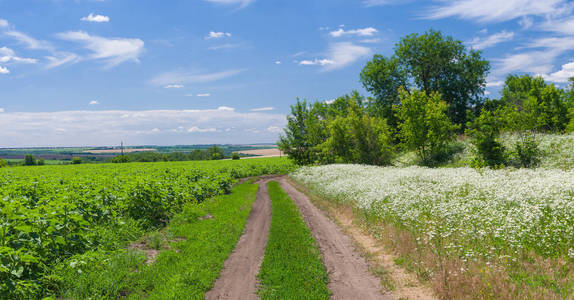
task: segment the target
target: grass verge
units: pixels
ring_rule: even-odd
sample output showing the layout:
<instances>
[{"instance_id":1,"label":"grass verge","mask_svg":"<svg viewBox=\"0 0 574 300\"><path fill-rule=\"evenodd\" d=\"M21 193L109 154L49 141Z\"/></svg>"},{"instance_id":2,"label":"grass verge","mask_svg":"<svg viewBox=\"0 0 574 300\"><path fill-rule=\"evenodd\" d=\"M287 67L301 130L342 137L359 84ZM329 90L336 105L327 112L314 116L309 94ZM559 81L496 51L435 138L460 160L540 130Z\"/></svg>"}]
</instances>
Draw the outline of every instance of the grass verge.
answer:
<instances>
[{"instance_id":1,"label":"grass verge","mask_svg":"<svg viewBox=\"0 0 574 300\"><path fill-rule=\"evenodd\" d=\"M161 250L152 264L146 264L146 249L126 249L112 255L108 253L91 253L77 257L62 266L58 273L68 283L60 293L65 298L78 298L179 299L203 299L206 292L211 289L222 269L225 261L232 251L241 235L257 192L258 185L247 183L233 187L231 194L216 197L199 204L191 203L185 205L181 213L177 214L165 230L143 239L150 249Z\"/></svg>"},{"instance_id":2,"label":"grass verge","mask_svg":"<svg viewBox=\"0 0 574 300\"><path fill-rule=\"evenodd\" d=\"M331 294L327 287L328 275L322 262L319 248L302 218L297 207L290 198L281 188L277 182L268 182L269 195L272 201L272 217L269 237L264 258L258 277L261 283L258 293L262 299L329 299Z\"/></svg>"}]
</instances>

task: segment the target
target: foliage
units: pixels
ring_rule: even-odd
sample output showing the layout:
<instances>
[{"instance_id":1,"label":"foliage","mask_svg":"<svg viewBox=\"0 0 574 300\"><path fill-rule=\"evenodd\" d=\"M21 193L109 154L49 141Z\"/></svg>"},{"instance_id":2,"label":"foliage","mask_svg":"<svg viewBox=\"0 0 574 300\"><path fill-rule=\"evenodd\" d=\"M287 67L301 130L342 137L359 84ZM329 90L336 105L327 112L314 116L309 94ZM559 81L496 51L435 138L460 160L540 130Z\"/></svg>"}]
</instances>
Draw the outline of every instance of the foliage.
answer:
<instances>
[{"instance_id":1,"label":"foliage","mask_svg":"<svg viewBox=\"0 0 574 300\"><path fill-rule=\"evenodd\" d=\"M306 100L302 100L297 99L297 103L291 106L291 113L287 118L288 122L285 129L285 134L280 136L278 143L279 149L285 153L298 164L303 165L307 165L313 163L316 159L315 153L313 147L319 144L317 143L313 143L314 136L311 134L318 121L317 115L313 115L313 111L308 105Z\"/></svg>"},{"instance_id":2,"label":"foliage","mask_svg":"<svg viewBox=\"0 0 574 300\"><path fill-rule=\"evenodd\" d=\"M467 110L471 109L482 102L486 76L490 68L489 62L483 59L479 51L467 50L461 40L455 40L449 36L443 36L441 32L432 29L422 34L412 34L403 38L396 44L394 55L388 58L377 54L371 62L367 63L361 74L361 81L364 87L375 96L374 106L394 125L394 119L390 108L400 102L400 96L397 89L402 86L407 92L415 88L430 94L434 92L440 93L448 105L448 116L455 124L464 125L467 120Z\"/></svg>"},{"instance_id":3,"label":"foliage","mask_svg":"<svg viewBox=\"0 0 574 300\"><path fill-rule=\"evenodd\" d=\"M487 166L494 167L506 164L506 157L505 148L498 139L502 126L499 116L492 112L484 110L483 111L480 116L473 121L466 133L472 137L471 143L473 144L476 157L472 164L473 167L482 167Z\"/></svg>"},{"instance_id":4,"label":"foliage","mask_svg":"<svg viewBox=\"0 0 574 300\"><path fill-rule=\"evenodd\" d=\"M242 233L256 195L257 185L247 183L236 186L229 195L221 195L200 204L194 203L185 203L180 211L174 216L164 235L173 238L161 241L160 233L153 231L144 239L151 240L151 249L162 248L154 263L149 265L143 264L146 255L137 250L120 251L116 254L98 253L88 253L73 257L59 264L55 272L60 278L63 284L61 296L74 299L97 298L116 299L125 297L132 298L161 299L203 299L222 270L225 260L233 250ZM213 218L203 219L207 214Z\"/></svg>"},{"instance_id":5,"label":"foliage","mask_svg":"<svg viewBox=\"0 0 574 300\"><path fill-rule=\"evenodd\" d=\"M454 131L459 127L457 125L453 125L446 114L448 107L446 102L442 101L440 94L435 92L429 95L423 91L413 90L410 94L401 88L401 105L396 107L397 115L401 123L398 125L400 130L399 135L406 148L410 150L415 150L421 159L425 162L430 161L435 157L444 151L446 145L454 139L455 135Z\"/></svg>"},{"instance_id":6,"label":"foliage","mask_svg":"<svg viewBox=\"0 0 574 300\"><path fill-rule=\"evenodd\" d=\"M234 161L179 163L81 165L56 166L30 169L22 167L0 169L0 264L0 298L36 298L53 294L62 282L55 278L48 278L48 272L54 264L76 255L98 250L113 251L123 247L146 231L153 231L165 224L187 203L194 205L217 195L229 192L235 178L288 172L295 167L289 160L276 158Z\"/></svg>"},{"instance_id":7,"label":"foliage","mask_svg":"<svg viewBox=\"0 0 574 300\"><path fill-rule=\"evenodd\" d=\"M570 120L569 112L568 95L564 90L558 88L553 84L547 84L541 76L533 77L529 75L509 75L506 79L502 92L502 96L500 100L500 111L505 112L502 115L506 123L506 129L517 131L531 130L547 132L563 132L566 128Z\"/></svg>"},{"instance_id":8,"label":"foliage","mask_svg":"<svg viewBox=\"0 0 574 300\"><path fill-rule=\"evenodd\" d=\"M82 162L82 161L81 157L73 157L71 163L74 164L81 164Z\"/></svg>"},{"instance_id":9,"label":"foliage","mask_svg":"<svg viewBox=\"0 0 574 300\"><path fill-rule=\"evenodd\" d=\"M363 105L363 100L356 92L349 98L344 98L336 101L337 104L341 104L346 101L344 109L341 114L337 115L327 123L329 136L325 142L318 146L321 148L324 159L348 163L357 163L377 165L386 165L390 164L393 154L390 129L385 120L382 120L368 115Z\"/></svg>"},{"instance_id":10,"label":"foliage","mask_svg":"<svg viewBox=\"0 0 574 300\"><path fill-rule=\"evenodd\" d=\"M514 149L511 154L511 158L517 166L528 168L536 167L540 164L542 153L541 149L539 147L539 143L533 133L526 132L520 134L520 138L514 145Z\"/></svg>"},{"instance_id":11,"label":"foliage","mask_svg":"<svg viewBox=\"0 0 574 300\"><path fill-rule=\"evenodd\" d=\"M8 163L4 160L0 158L0 168L7 167L8 165Z\"/></svg>"},{"instance_id":12,"label":"foliage","mask_svg":"<svg viewBox=\"0 0 574 300\"><path fill-rule=\"evenodd\" d=\"M25 157L23 164L23 165L28 166L33 166L37 164L36 159L33 155L27 154Z\"/></svg>"},{"instance_id":13,"label":"foliage","mask_svg":"<svg viewBox=\"0 0 574 300\"><path fill-rule=\"evenodd\" d=\"M232 155L232 160L239 160L240 158L240 157L239 153L235 152L233 152Z\"/></svg>"},{"instance_id":14,"label":"foliage","mask_svg":"<svg viewBox=\"0 0 574 300\"><path fill-rule=\"evenodd\" d=\"M37 160L37 165L40 166L45 165L45 160L41 158Z\"/></svg>"},{"instance_id":15,"label":"foliage","mask_svg":"<svg viewBox=\"0 0 574 300\"><path fill-rule=\"evenodd\" d=\"M329 280L328 275L322 262L320 250L309 229L303 220L297 207L286 193L281 188L278 182L268 182L269 193L272 203L272 216L269 236L263 261L258 276L262 285L258 292L261 299L329 299L331 294L327 286Z\"/></svg>"}]
</instances>

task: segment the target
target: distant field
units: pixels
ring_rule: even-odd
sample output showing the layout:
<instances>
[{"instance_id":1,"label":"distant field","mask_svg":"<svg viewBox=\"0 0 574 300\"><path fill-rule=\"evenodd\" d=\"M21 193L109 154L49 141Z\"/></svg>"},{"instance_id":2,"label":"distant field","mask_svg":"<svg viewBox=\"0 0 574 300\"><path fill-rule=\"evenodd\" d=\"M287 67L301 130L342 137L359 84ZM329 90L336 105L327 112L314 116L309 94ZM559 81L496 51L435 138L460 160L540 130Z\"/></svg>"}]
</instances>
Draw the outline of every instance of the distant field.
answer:
<instances>
[{"instance_id":1,"label":"distant field","mask_svg":"<svg viewBox=\"0 0 574 300\"><path fill-rule=\"evenodd\" d=\"M157 149L155 148L130 148L128 149L115 149L95 150L86 150L82 151L83 153L102 154L115 154L124 152L125 153L140 152L144 152L157 151Z\"/></svg>"},{"instance_id":2,"label":"distant field","mask_svg":"<svg viewBox=\"0 0 574 300\"><path fill-rule=\"evenodd\" d=\"M271 149L260 149L254 150L238 151L238 153L248 155L252 155L269 157L278 156L284 155L279 149L275 148Z\"/></svg>"}]
</instances>

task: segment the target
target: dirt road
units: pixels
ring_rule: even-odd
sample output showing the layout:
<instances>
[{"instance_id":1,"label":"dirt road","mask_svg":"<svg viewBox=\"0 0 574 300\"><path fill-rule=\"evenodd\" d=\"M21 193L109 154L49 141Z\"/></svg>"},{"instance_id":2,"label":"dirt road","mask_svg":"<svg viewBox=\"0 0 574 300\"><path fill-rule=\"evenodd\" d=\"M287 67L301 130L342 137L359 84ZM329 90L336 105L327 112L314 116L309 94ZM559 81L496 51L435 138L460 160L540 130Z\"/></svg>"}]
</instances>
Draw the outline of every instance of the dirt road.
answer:
<instances>
[{"instance_id":1,"label":"dirt road","mask_svg":"<svg viewBox=\"0 0 574 300\"><path fill-rule=\"evenodd\" d=\"M259 299L256 295L256 286L257 282L256 277L259 271L263 258L270 228L271 214L271 204L267 189L267 183L272 178L266 178L256 182L260 184L250 215L247 220L244 232L234 250L230 256L225 262L223 271L218 279L215 283L214 288L207 293L205 299Z\"/></svg>"},{"instance_id":2,"label":"dirt road","mask_svg":"<svg viewBox=\"0 0 574 300\"><path fill-rule=\"evenodd\" d=\"M257 285L256 275L258 274L264 254L269 232L271 217L271 204L266 185L268 181L276 180L289 195L298 207L305 221L319 245L330 280L329 287L333 294L332 299L391 299L382 295L379 280L369 273L367 262L355 249L352 240L342 232L342 230L309 201L308 197L294 188L285 177L268 177L257 182L260 186L250 215L247 221L245 231L233 252L225 263L224 269L220 277L216 282L213 289L206 294L206 299L257 299L256 293Z\"/></svg>"},{"instance_id":3,"label":"dirt road","mask_svg":"<svg viewBox=\"0 0 574 300\"><path fill-rule=\"evenodd\" d=\"M355 249L352 240L342 232L342 230L318 209L312 204L307 196L296 189L283 177L279 181L282 187L289 195L297 205L314 238L319 244L323 258L323 261L328 272L330 280L329 287L333 294L332 299L391 299L381 294L382 289L379 280L369 272L367 262Z\"/></svg>"}]
</instances>

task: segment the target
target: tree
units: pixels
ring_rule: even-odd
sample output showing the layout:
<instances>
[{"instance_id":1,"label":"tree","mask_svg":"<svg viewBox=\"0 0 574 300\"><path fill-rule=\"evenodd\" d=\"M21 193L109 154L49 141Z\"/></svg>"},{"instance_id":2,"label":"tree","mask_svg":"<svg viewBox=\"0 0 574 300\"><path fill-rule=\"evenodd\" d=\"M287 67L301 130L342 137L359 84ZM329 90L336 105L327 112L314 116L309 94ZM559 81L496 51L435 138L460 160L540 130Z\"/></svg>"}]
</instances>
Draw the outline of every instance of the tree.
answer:
<instances>
[{"instance_id":1,"label":"tree","mask_svg":"<svg viewBox=\"0 0 574 300\"><path fill-rule=\"evenodd\" d=\"M297 103L291 106L291 114L287 116L288 123L285 129L284 135L281 135L278 142L279 149L285 153L298 164L305 165L313 163L316 159L314 147L320 143L313 143L313 136L311 133L316 128L313 128L315 124L319 120L313 120L313 113L308 105L306 100L302 100L297 99Z\"/></svg>"},{"instance_id":2,"label":"tree","mask_svg":"<svg viewBox=\"0 0 574 300\"><path fill-rule=\"evenodd\" d=\"M530 130L560 132L565 130L570 120L569 109L569 94L561 89L557 88L554 84L547 84L541 76L533 77L529 75L510 75L506 78L502 92L501 103L507 107L504 117L505 121L509 125L507 129L516 131L525 130Z\"/></svg>"},{"instance_id":3,"label":"tree","mask_svg":"<svg viewBox=\"0 0 574 300\"><path fill-rule=\"evenodd\" d=\"M338 107L345 107L344 113L337 113L334 118L328 122L329 136L325 142L320 147L327 158L326 162L338 161L348 163L356 163L376 165L389 165L394 154L391 139L390 129L386 122L386 120L370 116L363 105L364 100L358 93L354 92L350 96L337 99L332 105L338 103ZM345 105L341 105L344 99L348 103Z\"/></svg>"},{"instance_id":4,"label":"tree","mask_svg":"<svg viewBox=\"0 0 574 300\"><path fill-rule=\"evenodd\" d=\"M23 164L26 166L33 166L37 164L36 159L33 155L29 154L28 153L25 157Z\"/></svg>"},{"instance_id":5,"label":"tree","mask_svg":"<svg viewBox=\"0 0 574 300\"><path fill-rule=\"evenodd\" d=\"M5 160L1 159L0 160L0 168L7 167L8 165L8 164Z\"/></svg>"},{"instance_id":6,"label":"tree","mask_svg":"<svg viewBox=\"0 0 574 300\"><path fill-rule=\"evenodd\" d=\"M213 160L219 160L224 158L225 156L224 150L214 145L207 149L206 152L208 159Z\"/></svg>"},{"instance_id":7,"label":"tree","mask_svg":"<svg viewBox=\"0 0 574 300\"><path fill-rule=\"evenodd\" d=\"M232 155L232 160L239 160L240 158L240 157L239 153L235 152L233 152Z\"/></svg>"},{"instance_id":8,"label":"tree","mask_svg":"<svg viewBox=\"0 0 574 300\"><path fill-rule=\"evenodd\" d=\"M81 157L73 157L71 163L74 164L81 164L82 162L82 161Z\"/></svg>"},{"instance_id":9,"label":"tree","mask_svg":"<svg viewBox=\"0 0 574 300\"><path fill-rule=\"evenodd\" d=\"M455 135L455 130L460 127L451 123L446 113L448 106L439 93L434 92L429 95L425 92L414 89L411 93L401 88L400 92L401 104L395 107L396 112L400 122L399 127L400 131L399 135L406 149L414 150L423 162L429 162L439 155L444 149L446 145L454 139Z\"/></svg>"},{"instance_id":10,"label":"tree","mask_svg":"<svg viewBox=\"0 0 574 300\"><path fill-rule=\"evenodd\" d=\"M461 40L455 40L449 36L443 36L441 32L432 29L423 34L412 34L402 39L395 47L395 54L389 58L377 55L366 65L361 74L361 81L364 87L374 95L375 99L372 104L383 116L393 120L392 111L388 108L399 103L400 99L397 90L401 86L407 91L416 89L426 92L428 96L434 92L439 92L448 105L448 115L454 123L464 125L467 120L467 110L475 110L483 100L484 89L487 75L490 68L489 62L483 59L480 52L472 49L467 50Z\"/></svg>"},{"instance_id":11,"label":"tree","mask_svg":"<svg viewBox=\"0 0 574 300\"><path fill-rule=\"evenodd\" d=\"M498 139L502 127L502 123L500 117L495 112L483 110L479 117L478 116L465 132L472 137L471 143L475 146L475 153L477 158L473 161L473 165L476 167L488 166L493 167L505 164L506 160L505 148Z\"/></svg>"}]
</instances>

